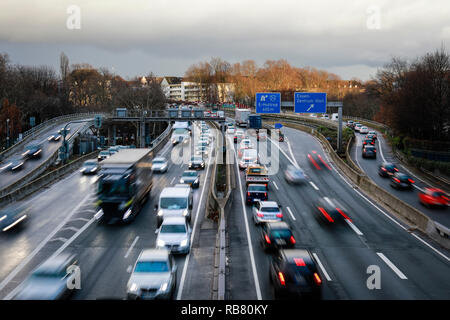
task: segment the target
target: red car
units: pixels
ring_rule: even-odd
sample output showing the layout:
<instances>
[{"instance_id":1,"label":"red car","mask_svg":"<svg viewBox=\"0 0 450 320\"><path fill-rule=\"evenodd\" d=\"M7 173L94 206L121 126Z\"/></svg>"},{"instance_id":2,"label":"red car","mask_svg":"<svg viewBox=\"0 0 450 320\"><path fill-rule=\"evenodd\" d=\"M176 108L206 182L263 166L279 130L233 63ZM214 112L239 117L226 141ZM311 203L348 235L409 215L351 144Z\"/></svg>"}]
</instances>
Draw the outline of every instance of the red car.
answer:
<instances>
[{"instance_id":1,"label":"red car","mask_svg":"<svg viewBox=\"0 0 450 320\"><path fill-rule=\"evenodd\" d=\"M419 193L419 199L422 204L426 206L442 206L440 207L450 206L450 200L448 195L443 191L439 189L435 188L425 188L424 191Z\"/></svg>"}]
</instances>

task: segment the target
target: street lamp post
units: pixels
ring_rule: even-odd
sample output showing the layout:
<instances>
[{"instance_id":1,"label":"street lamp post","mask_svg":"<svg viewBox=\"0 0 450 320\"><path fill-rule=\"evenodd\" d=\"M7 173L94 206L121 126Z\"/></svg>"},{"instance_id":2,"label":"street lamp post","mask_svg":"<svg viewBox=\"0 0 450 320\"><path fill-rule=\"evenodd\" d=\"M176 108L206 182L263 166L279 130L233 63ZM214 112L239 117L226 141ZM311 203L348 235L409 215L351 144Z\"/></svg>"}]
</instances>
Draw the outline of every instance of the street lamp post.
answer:
<instances>
[{"instance_id":1,"label":"street lamp post","mask_svg":"<svg viewBox=\"0 0 450 320\"><path fill-rule=\"evenodd\" d=\"M10 136L9 131L10 131L9 128L9 124L10 120L9 117L6 121L6 125L7 137L7 142L6 147L8 150L9 146L9 141L10 139L9 134Z\"/></svg>"}]
</instances>

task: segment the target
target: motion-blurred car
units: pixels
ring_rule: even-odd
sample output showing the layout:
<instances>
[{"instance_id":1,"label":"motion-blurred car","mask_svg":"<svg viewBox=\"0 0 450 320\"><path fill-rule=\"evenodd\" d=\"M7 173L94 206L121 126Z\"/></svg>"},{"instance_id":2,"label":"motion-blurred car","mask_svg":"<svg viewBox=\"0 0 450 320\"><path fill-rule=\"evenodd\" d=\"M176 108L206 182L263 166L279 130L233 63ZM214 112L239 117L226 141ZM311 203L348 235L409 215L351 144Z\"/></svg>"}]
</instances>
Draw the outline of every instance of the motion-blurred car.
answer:
<instances>
[{"instance_id":1,"label":"motion-blurred car","mask_svg":"<svg viewBox=\"0 0 450 320\"><path fill-rule=\"evenodd\" d=\"M180 179L180 183L183 184L187 184L191 186L193 188L199 188L200 178L198 172L193 170L188 170L184 171Z\"/></svg>"},{"instance_id":2,"label":"motion-blurred car","mask_svg":"<svg viewBox=\"0 0 450 320\"><path fill-rule=\"evenodd\" d=\"M99 169L98 162L99 161L92 160L88 160L84 162L82 167L79 171L83 174L96 174L100 168Z\"/></svg>"},{"instance_id":3,"label":"motion-blurred car","mask_svg":"<svg viewBox=\"0 0 450 320\"><path fill-rule=\"evenodd\" d=\"M100 151L100 152L97 158L98 161L101 161L110 157L111 155L109 151L107 150L103 150L105 151Z\"/></svg>"},{"instance_id":4,"label":"motion-blurred car","mask_svg":"<svg viewBox=\"0 0 450 320\"><path fill-rule=\"evenodd\" d=\"M208 146L198 146L198 144L195 148L194 154L197 155L201 156L205 158L207 158L209 153Z\"/></svg>"},{"instance_id":5,"label":"motion-blurred car","mask_svg":"<svg viewBox=\"0 0 450 320\"><path fill-rule=\"evenodd\" d=\"M375 147L370 145L367 145L363 147L362 153L362 157L365 158L376 158L376 149Z\"/></svg>"},{"instance_id":6,"label":"motion-blurred car","mask_svg":"<svg viewBox=\"0 0 450 320\"><path fill-rule=\"evenodd\" d=\"M323 166L324 167L331 170L330 166L329 166L320 154L316 151L312 151L312 152L307 154L307 157L311 165L312 164L317 170L321 170Z\"/></svg>"},{"instance_id":7,"label":"motion-blurred car","mask_svg":"<svg viewBox=\"0 0 450 320\"><path fill-rule=\"evenodd\" d=\"M351 222L350 217L346 213L347 210L344 207L344 206L335 199L326 197L320 197L313 203L312 208L313 214L316 218L325 223L329 224L333 224L337 222L343 222L345 219Z\"/></svg>"},{"instance_id":8,"label":"motion-blurred car","mask_svg":"<svg viewBox=\"0 0 450 320\"><path fill-rule=\"evenodd\" d=\"M70 266L76 266L77 261L76 256L72 254L63 253L55 257L49 259L36 268L20 287L18 294L13 298L16 300L58 300L68 298L72 292L68 285L69 283L73 283L76 273L70 270Z\"/></svg>"},{"instance_id":9,"label":"motion-blurred car","mask_svg":"<svg viewBox=\"0 0 450 320\"><path fill-rule=\"evenodd\" d=\"M23 157L29 159L33 159L40 158L42 154L42 148L40 144L31 144L26 147L26 151L23 153L22 154Z\"/></svg>"},{"instance_id":10,"label":"motion-blurred car","mask_svg":"<svg viewBox=\"0 0 450 320\"><path fill-rule=\"evenodd\" d=\"M189 169L204 169L205 167L205 162L201 156L192 156L188 165Z\"/></svg>"},{"instance_id":11,"label":"motion-blurred car","mask_svg":"<svg viewBox=\"0 0 450 320\"><path fill-rule=\"evenodd\" d=\"M50 135L47 140L50 142L56 142L60 140L61 138L61 134L59 133L54 133Z\"/></svg>"},{"instance_id":12,"label":"motion-blurred car","mask_svg":"<svg viewBox=\"0 0 450 320\"><path fill-rule=\"evenodd\" d=\"M257 201L267 201L268 199L268 190L266 185L262 184L249 184L247 188L246 199L246 203L248 204L252 204Z\"/></svg>"},{"instance_id":13,"label":"motion-blurred car","mask_svg":"<svg viewBox=\"0 0 450 320\"><path fill-rule=\"evenodd\" d=\"M152 164L152 171L155 172L163 173L167 172L168 168L168 162L166 158L162 157L157 157L153 159Z\"/></svg>"},{"instance_id":14,"label":"motion-blurred car","mask_svg":"<svg viewBox=\"0 0 450 320\"><path fill-rule=\"evenodd\" d=\"M315 262L309 250L305 249L280 249L272 259L269 272L270 281L273 287L275 298L296 298L306 296L317 299L321 299L321 289L322 281Z\"/></svg>"},{"instance_id":15,"label":"motion-blurred car","mask_svg":"<svg viewBox=\"0 0 450 320\"><path fill-rule=\"evenodd\" d=\"M58 134L64 135L63 134L64 132L64 127L62 127L62 128L58 130ZM71 130L71 128L69 127L68 126L65 130L66 132L66 136Z\"/></svg>"},{"instance_id":16,"label":"motion-blurred car","mask_svg":"<svg viewBox=\"0 0 450 320\"><path fill-rule=\"evenodd\" d=\"M301 184L306 182L306 176L302 169L299 168L293 165L289 165L285 171L284 174L285 178L288 183L297 184Z\"/></svg>"},{"instance_id":17,"label":"motion-blurred car","mask_svg":"<svg viewBox=\"0 0 450 320\"><path fill-rule=\"evenodd\" d=\"M399 171L395 164L388 162L383 162L379 167L378 174L383 177L388 177L394 175L394 173L398 172Z\"/></svg>"},{"instance_id":18,"label":"motion-blurred car","mask_svg":"<svg viewBox=\"0 0 450 320\"><path fill-rule=\"evenodd\" d=\"M282 248L291 248L295 246L296 241L291 229L289 225L285 222L270 222L264 224L262 228L261 239L260 241L261 245L265 251Z\"/></svg>"},{"instance_id":19,"label":"motion-blurred car","mask_svg":"<svg viewBox=\"0 0 450 320\"><path fill-rule=\"evenodd\" d=\"M450 206L450 196L443 191L443 190L435 188L424 188L424 190L420 192L419 193L419 199L422 204L428 207L445 207Z\"/></svg>"},{"instance_id":20,"label":"motion-blurred car","mask_svg":"<svg viewBox=\"0 0 450 320\"><path fill-rule=\"evenodd\" d=\"M368 133L369 136L370 134L375 141L377 139L377 135L376 131L372 130L371 129Z\"/></svg>"},{"instance_id":21,"label":"motion-blurred car","mask_svg":"<svg viewBox=\"0 0 450 320\"><path fill-rule=\"evenodd\" d=\"M23 167L25 162L23 158L21 157L14 157L12 158L6 162L4 166L0 168L0 171L3 171L8 170L13 172L21 170Z\"/></svg>"},{"instance_id":22,"label":"motion-blurred car","mask_svg":"<svg viewBox=\"0 0 450 320\"><path fill-rule=\"evenodd\" d=\"M228 126L227 130L227 134L231 134L229 135L235 134L236 128L235 130L234 126Z\"/></svg>"},{"instance_id":23,"label":"motion-blurred car","mask_svg":"<svg viewBox=\"0 0 450 320\"><path fill-rule=\"evenodd\" d=\"M411 189L412 185L415 181L408 175L400 172L396 172L391 176L391 180L390 183L391 187L398 189Z\"/></svg>"},{"instance_id":24,"label":"motion-blurred car","mask_svg":"<svg viewBox=\"0 0 450 320\"><path fill-rule=\"evenodd\" d=\"M164 249L146 249L141 252L136 262L131 275L127 284L127 299L172 299L175 293L177 274L177 268L174 259L168 250Z\"/></svg>"},{"instance_id":25,"label":"motion-blurred car","mask_svg":"<svg viewBox=\"0 0 450 320\"><path fill-rule=\"evenodd\" d=\"M28 217L28 211L31 209L24 209L20 207L16 208L7 208L0 210L0 229L2 232L6 232L22 224Z\"/></svg>"},{"instance_id":26,"label":"motion-blurred car","mask_svg":"<svg viewBox=\"0 0 450 320\"><path fill-rule=\"evenodd\" d=\"M118 150L120 150L118 146L111 146L113 147L109 147L108 151L109 151L111 155L115 154L116 153L120 151Z\"/></svg>"},{"instance_id":27,"label":"motion-blurred car","mask_svg":"<svg viewBox=\"0 0 450 320\"><path fill-rule=\"evenodd\" d=\"M190 249L191 229L187 222L185 217L166 217L163 221L159 229L156 230L157 235L156 246L158 248L164 248L168 250L172 253L185 254L189 253Z\"/></svg>"},{"instance_id":28,"label":"motion-blurred car","mask_svg":"<svg viewBox=\"0 0 450 320\"><path fill-rule=\"evenodd\" d=\"M273 222L282 221L283 215L281 211L281 207L274 201L258 201L252 209L253 218L255 225L265 222Z\"/></svg>"},{"instance_id":29,"label":"motion-blurred car","mask_svg":"<svg viewBox=\"0 0 450 320\"><path fill-rule=\"evenodd\" d=\"M362 134L367 134L369 130L368 127L364 126L361 126L360 130L358 131Z\"/></svg>"}]
</instances>

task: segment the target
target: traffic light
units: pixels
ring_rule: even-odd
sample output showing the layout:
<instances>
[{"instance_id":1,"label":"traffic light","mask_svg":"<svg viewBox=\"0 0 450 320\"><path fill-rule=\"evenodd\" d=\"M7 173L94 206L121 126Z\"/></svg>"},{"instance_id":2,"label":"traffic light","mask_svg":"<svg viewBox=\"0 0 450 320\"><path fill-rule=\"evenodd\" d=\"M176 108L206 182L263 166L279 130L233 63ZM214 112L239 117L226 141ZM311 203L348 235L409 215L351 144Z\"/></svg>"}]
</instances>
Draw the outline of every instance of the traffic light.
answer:
<instances>
[{"instance_id":1,"label":"traffic light","mask_svg":"<svg viewBox=\"0 0 450 320\"><path fill-rule=\"evenodd\" d=\"M101 128L102 123L102 119L101 115L96 115L94 119L94 124L95 128Z\"/></svg>"}]
</instances>

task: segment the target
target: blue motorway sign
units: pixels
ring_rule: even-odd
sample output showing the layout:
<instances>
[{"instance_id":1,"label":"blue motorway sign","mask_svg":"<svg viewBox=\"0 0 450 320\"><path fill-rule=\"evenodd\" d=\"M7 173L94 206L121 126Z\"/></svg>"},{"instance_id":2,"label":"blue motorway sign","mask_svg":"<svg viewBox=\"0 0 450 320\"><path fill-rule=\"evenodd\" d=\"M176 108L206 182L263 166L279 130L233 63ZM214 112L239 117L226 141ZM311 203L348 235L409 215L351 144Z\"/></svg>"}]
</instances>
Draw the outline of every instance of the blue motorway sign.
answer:
<instances>
[{"instance_id":1,"label":"blue motorway sign","mask_svg":"<svg viewBox=\"0 0 450 320\"><path fill-rule=\"evenodd\" d=\"M281 109L281 94L279 93L256 93L256 113L280 113Z\"/></svg>"},{"instance_id":2,"label":"blue motorway sign","mask_svg":"<svg viewBox=\"0 0 450 320\"><path fill-rule=\"evenodd\" d=\"M307 93L295 92L294 97L294 112L299 113L326 113L327 99L327 93Z\"/></svg>"}]
</instances>

